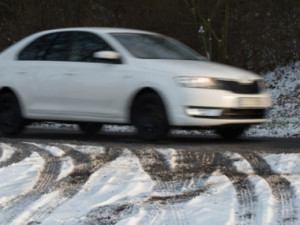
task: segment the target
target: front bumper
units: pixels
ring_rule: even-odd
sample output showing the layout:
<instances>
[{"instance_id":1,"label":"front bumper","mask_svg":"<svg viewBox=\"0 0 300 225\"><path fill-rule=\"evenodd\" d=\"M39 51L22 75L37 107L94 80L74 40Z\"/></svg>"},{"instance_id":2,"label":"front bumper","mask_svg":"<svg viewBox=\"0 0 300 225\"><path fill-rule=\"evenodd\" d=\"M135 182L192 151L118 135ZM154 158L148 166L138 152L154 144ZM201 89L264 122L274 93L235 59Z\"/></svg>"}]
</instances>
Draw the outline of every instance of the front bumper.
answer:
<instances>
[{"instance_id":1,"label":"front bumper","mask_svg":"<svg viewBox=\"0 0 300 225\"><path fill-rule=\"evenodd\" d=\"M171 125L178 126L188 126L203 127L220 126L234 124L255 124L264 123L268 120L265 118L267 110L272 106L271 101L271 97L268 92L264 92L256 94L239 94L224 90L200 89L192 89L186 88L181 90L184 97L177 106L173 117L173 121Z\"/></svg>"}]
</instances>

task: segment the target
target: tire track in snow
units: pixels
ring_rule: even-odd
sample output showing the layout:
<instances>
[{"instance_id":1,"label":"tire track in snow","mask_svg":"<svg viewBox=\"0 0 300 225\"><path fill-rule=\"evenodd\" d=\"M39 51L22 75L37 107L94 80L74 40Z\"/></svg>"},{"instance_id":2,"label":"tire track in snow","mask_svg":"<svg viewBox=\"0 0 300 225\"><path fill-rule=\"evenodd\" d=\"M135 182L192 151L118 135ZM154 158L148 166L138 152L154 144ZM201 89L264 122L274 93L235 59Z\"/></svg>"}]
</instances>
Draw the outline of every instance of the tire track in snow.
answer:
<instances>
[{"instance_id":1,"label":"tire track in snow","mask_svg":"<svg viewBox=\"0 0 300 225\"><path fill-rule=\"evenodd\" d=\"M147 201L150 189L153 187L153 182L150 180L148 175L143 170L139 160L132 152L126 148L122 151L122 155L104 168L97 171L96 174L98 176L93 176L91 185L89 188L93 194L94 191L101 190L98 194L97 194L102 201L92 203L92 205L101 204L87 212L85 212L85 216L81 217L81 222L85 224L115 224L122 220L122 222L130 217L129 221L132 221L132 214L137 215L141 212L140 210L144 211L144 207L149 207L150 205ZM100 186L95 187L95 179L102 179ZM103 201L108 202L107 204L103 205ZM107 190L105 195L102 190L106 190ZM125 224L129 224L128 220ZM137 223L141 224L141 220Z\"/></svg>"},{"instance_id":2,"label":"tire track in snow","mask_svg":"<svg viewBox=\"0 0 300 225\"><path fill-rule=\"evenodd\" d=\"M59 154L64 157L56 157L57 162L59 162L61 167L63 158L67 157L71 157L73 164L74 168L67 176L63 178L58 181L57 180L61 171L59 169L57 176L52 181L51 186L51 190L47 191L43 193L44 195L39 197L32 204L28 206L29 210L27 209L17 215L16 216L15 221L22 220L20 219L30 221L31 224L39 224L50 212L77 193L76 189L79 189L79 185L83 178L82 176L86 176L89 177L89 166L90 158L89 156L76 151L75 149L69 147L56 145L39 145L41 149L42 149L49 154L46 149L52 148L54 147L58 152L63 150L64 154ZM57 192L57 194L53 195L54 192ZM44 197L47 200L43 200ZM51 198L49 197L46 196L51 196Z\"/></svg>"},{"instance_id":3,"label":"tire track in snow","mask_svg":"<svg viewBox=\"0 0 300 225\"><path fill-rule=\"evenodd\" d=\"M1 220L1 224L6 224L12 221L17 215L21 213L25 210L26 206L29 206L33 202L37 200L46 193L50 191L49 187L59 174L60 168L61 163L54 157L46 151L35 146L27 144L21 144L17 147L22 149L22 152L36 152L43 158L45 162L45 166L43 170L40 174L39 178L33 188L28 192L25 195L19 196L11 202L10 201L9 207L1 210L0 215Z\"/></svg>"},{"instance_id":4,"label":"tire track in snow","mask_svg":"<svg viewBox=\"0 0 300 225\"><path fill-rule=\"evenodd\" d=\"M59 174L60 168L61 163L54 157L51 154L44 150L32 145L22 143L17 146L25 152L36 152L43 158L45 162L45 166L43 170L40 174L38 179L32 190L21 196L16 197L15 199L10 202L7 208L1 210L0 215L1 220L1 224L7 224L13 220L17 216L25 210L26 206L29 206L33 202L39 199L44 194L50 191L49 187Z\"/></svg>"},{"instance_id":5,"label":"tire track in snow","mask_svg":"<svg viewBox=\"0 0 300 225\"><path fill-rule=\"evenodd\" d=\"M33 146L30 147L41 156L45 161L45 166L44 170L40 173L40 178L34 187L34 191L38 193L44 193L49 191L48 189L49 187L58 176L60 172L61 166L61 162L59 158L54 156L44 149Z\"/></svg>"},{"instance_id":6,"label":"tire track in snow","mask_svg":"<svg viewBox=\"0 0 300 225\"><path fill-rule=\"evenodd\" d=\"M176 166L174 169L174 180L184 180L185 182L184 187L188 187L194 186L197 188L204 185L208 177L210 177L212 173L216 170L215 165L214 167L215 154L210 154L204 153L185 150L178 150L176 157Z\"/></svg>"},{"instance_id":7,"label":"tire track in snow","mask_svg":"<svg viewBox=\"0 0 300 225\"><path fill-rule=\"evenodd\" d=\"M93 154L89 155L76 150L76 146L72 147L65 145L58 145L58 147L62 149L66 154L64 155L67 157L71 157L74 163L74 168L72 172L67 176L60 180L54 183L54 187L60 188L63 193L63 195L67 196L71 196L75 195L86 182L93 173L102 167L107 163L114 160L121 154L122 150L118 148L106 148L103 154Z\"/></svg>"},{"instance_id":8,"label":"tire track in snow","mask_svg":"<svg viewBox=\"0 0 300 225\"><path fill-rule=\"evenodd\" d=\"M172 211L173 215L179 222L175 224L183 224L180 215L177 211L178 211L177 207L170 203L170 198L164 199L160 201L154 200L149 200L147 199L142 201L138 200L128 202L128 199L124 198L126 199L121 200L120 199L121 203L114 203L107 205L99 207L87 213L85 217L86 218L84 224L88 225L95 224L115 224L122 220L128 218L131 214L135 214L139 212L139 207L148 208L153 209L153 205L157 206L157 210L152 210L150 217L152 221L150 224L160 224L156 221L159 221L163 215L161 210L162 206L166 209ZM130 148L131 153L133 153L131 157L135 157L140 163L142 158L138 158L136 154ZM161 193L162 189L159 185L165 185L162 183L156 185L156 189ZM168 186L163 189L167 190L171 190L171 187ZM149 225L149 221L144 221L145 218L141 219ZM149 164L149 170L151 170L151 164ZM143 222L139 221L139 224L144 224ZM169 222L165 224L171 224L171 220ZM153 153L147 152L151 155ZM141 166L145 169L144 165ZM152 159L152 156L148 157ZM148 214L146 218L149 218ZM159 173L156 174L159 175Z\"/></svg>"},{"instance_id":9,"label":"tire track in snow","mask_svg":"<svg viewBox=\"0 0 300 225\"><path fill-rule=\"evenodd\" d=\"M236 191L237 201L236 220L237 224L255 224L256 208L256 198L254 188L249 179L247 174L237 171L231 159L220 153L204 153L186 150L177 150L176 159L176 164L175 168L171 170L168 163L162 154L154 150L149 149L145 152L141 153L141 151L136 150L135 153L140 159L145 171L155 180L159 183L157 189L164 195L160 196L155 196L148 201L156 201L159 203L173 205L177 202L189 200L199 195L209 188L209 184L206 184L206 180L211 176L214 171L219 170L231 181ZM177 209L174 209L175 217L179 217L177 221L185 220L183 215L180 215L181 210ZM184 192L178 195L174 194L179 192L184 189L188 189L188 192Z\"/></svg>"},{"instance_id":10,"label":"tire track in snow","mask_svg":"<svg viewBox=\"0 0 300 225\"><path fill-rule=\"evenodd\" d=\"M119 204L115 205L108 205L99 207L92 211L88 213L88 217L89 219L83 224L88 225L92 225L96 224L99 225L112 225L117 223L125 218L129 215L133 213L137 213L138 210L131 204Z\"/></svg>"},{"instance_id":11,"label":"tire track in snow","mask_svg":"<svg viewBox=\"0 0 300 225\"><path fill-rule=\"evenodd\" d=\"M7 160L3 161L0 162L0 168L7 167L15 163L17 163L21 161L30 156L32 152L27 148L22 148L22 145L18 146L15 146L15 147L9 144L4 144L12 148L15 148L14 151L11 156ZM3 146L4 143L2 143L2 147L0 146L1 155L0 160L4 153Z\"/></svg>"},{"instance_id":12,"label":"tire track in snow","mask_svg":"<svg viewBox=\"0 0 300 225\"><path fill-rule=\"evenodd\" d=\"M255 224L256 210L256 206L257 198L255 194L255 190L254 186L249 179L248 174L238 171L233 164L234 162L228 157L223 154L215 153L216 154L214 163L216 168L220 170L222 174L224 174L231 182L235 189L238 203L238 209L236 212L236 224L249 224L247 225Z\"/></svg>"},{"instance_id":13,"label":"tire track in snow","mask_svg":"<svg viewBox=\"0 0 300 225\"><path fill-rule=\"evenodd\" d=\"M146 202L153 204L160 210L153 215L151 224L155 224L161 219L164 214L159 211L163 208L172 212L174 220L180 225L188 224L188 219L180 205L176 205L176 203L189 200L199 195L205 191L207 187L203 186L195 186L192 188L188 187L191 183L193 178L198 177L200 166L196 163L192 164L187 162L189 157L188 154L180 154L181 157L176 157L176 164L175 168L170 168L170 164L164 155L158 151L153 149L140 150L134 149L133 151L139 159L143 167L144 171L148 173L157 184L153 190L160 194L157 196L153 196ZM182 191L186 189L189 191Z\"/></svg>"},{"instance_id":14,"label":"tire track in snow","mask_svg":"<svg viewBox=\"0 0 300 225\"><path fill-rule=\"evenodd\" d=\"M170 169L169 163L167 161L164 156L157 151L153 149L146 149L142 151L134 148L133 152L139 159L142 166L145 172L149 174L152 179L158 183L154 186L154 191L161 193L163 197L169 196L161 202L155 200L155 198L149 199L149 202L155 202L155 205L158 207L159 211L155 213L155 217L151 224L157 224L157 221L160 221L163 214L161 211L163 207L166 210L170 210L172 213L174 218L178 225L185 224L183 221L181 210L173 204L171 195L176 191L174 186L172 173ZM170 224L170 221L163 221L167 224Z\"/></svg>"},{"instance_id":15,"label":"tire track in snow","mask_svg":"<svg viewBox=\"0 0 300 225\"><path fill-rule=\"evenodd\" d=\"M255 153L248 153L246 154L242 154L245 159L250 163L257 175L261 176L269 185L271 189L276 202L275 209L276 221L280 224L293 224L298 219L296 215L297 215L297 211L295 207L294 198L295 200L295 195L294 190L289 181L281 176L282 175L274 173L268 163L261 157Z\"/></svg>"},{"instance_id":16,"label":"tire track in snow","mask_svg":"<svg viewBox=\"0 0 300 225\"><path fill-rule=\"evenodd\" d=\"M65 157L71 157L74 163L74 168L72 172L68 175L60 180L54 181L51 188L52 192L56 191L60 192L53 198L51 198L36 210L32 210L32 212L27 216L31 223L36 224L40 223L56 208L78 193L82 187L87 181L92 174L107 163L117 158L120 154L122 150L112 148L106 149L104 154L93 155L91 156L87 154L82 153L76 150L76 146L71 147L64 145L53 145L56 147L64 151L65 153Z\"/></svg>"},{"instance_id":17,"label":"tire track in snow","mask_svg":"<svg viewBox=\"0 0 300 225\"><path fill-rule=\"evenodd\" d=\"M176 163L177 161L176 174L181 175L182 173L183 177L178 179L186 179L191 180L200 181L202 188L206 180L211 176L213 172L219 169L221 173L228 177L235 189L238 202L238 209L236 219L237 224L255 224L256 208L256 198L254 188L249 179L247 174L238 171L233 164L234 162L228 157L223 154L219 153L206 153L184 150L179 150L177 156ZM200 184L195 184L198 186Z\"/></svg>"}]
</instances>

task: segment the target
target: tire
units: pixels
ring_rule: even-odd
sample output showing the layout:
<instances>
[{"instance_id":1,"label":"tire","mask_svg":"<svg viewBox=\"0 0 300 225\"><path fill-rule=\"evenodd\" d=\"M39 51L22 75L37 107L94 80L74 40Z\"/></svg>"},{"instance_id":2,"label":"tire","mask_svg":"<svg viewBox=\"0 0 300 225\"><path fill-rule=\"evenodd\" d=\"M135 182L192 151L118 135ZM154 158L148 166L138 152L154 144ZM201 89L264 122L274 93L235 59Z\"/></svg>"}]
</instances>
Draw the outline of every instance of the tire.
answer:
<instances>
[{"instance_id":1,"label":"tire","mask_svg":"<svg viewBox=\"0 0 300 225\"><path fill-rule=\"evenodd\" d=\"M216 129L216 133L220 135L222 137L226 139L235 139L243 135L244 131L248 128L245 126L225 126L227 127L223 127Z\"/></svg>"},{"instance_id":2,"label":"tire","mask_svg":"<svg viewBox=\"0 0 300 225\"><path fill-rule=\"evenodd\" d=\"M165 109L162 101L158 95L154 93L148 93L142 95L138 97L134 103L133 108L133 125L137 128L138 134L140 138L146 141L155 141L164 138L167 134L169 129L168 122Z\"/></svg>"},{"instance_id":3,"label":"tire","mask_svg":"<svg viewBox=\"0 0 300 225\"><path fill-rule=\"evenodd\" d=\"M13 136L19 134L23 130L24 126L24 122L21 111L19 103L17 99L13 94L8 93L6 94L2 94L0 97L0 133L1 133L5 136Z\"/></svg>"},{"instance_id":4,"label":"tire","mask_svg":"<svg viewBox=\"0 0 300 225\"><path fill-rule=\"evenodd\" d=\"M94 135L94 134L98 133L102 126L103 125L99 123L95 123L85 122L86 123L82 123L78 124L81 131L86 134L90 135Z\"/></svg>"}]
</instances>

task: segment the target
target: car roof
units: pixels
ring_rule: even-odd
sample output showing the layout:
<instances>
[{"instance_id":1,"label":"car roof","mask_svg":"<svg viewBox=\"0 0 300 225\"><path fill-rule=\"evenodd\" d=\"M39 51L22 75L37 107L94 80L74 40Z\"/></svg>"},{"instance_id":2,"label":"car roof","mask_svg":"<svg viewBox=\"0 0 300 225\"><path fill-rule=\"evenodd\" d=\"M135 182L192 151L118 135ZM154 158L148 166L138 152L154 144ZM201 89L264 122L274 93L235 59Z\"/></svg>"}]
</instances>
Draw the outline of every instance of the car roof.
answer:
<instances>
[{"instance_id":1,"label":"car roof","mask_svg":"<svg viewBox=\"0 0 300 225\"><path fill-rule=\"evenodd\" d=\"M49 33L55 32L72 31L83 31L99 33L138 33L153 34L157 34L157 33L146 31L136 29L122 28L103 27L76 27L72 28L63 28L47 30L39 32L39 34L44 33L44 34Z\"/></svg>"}]
</instances>

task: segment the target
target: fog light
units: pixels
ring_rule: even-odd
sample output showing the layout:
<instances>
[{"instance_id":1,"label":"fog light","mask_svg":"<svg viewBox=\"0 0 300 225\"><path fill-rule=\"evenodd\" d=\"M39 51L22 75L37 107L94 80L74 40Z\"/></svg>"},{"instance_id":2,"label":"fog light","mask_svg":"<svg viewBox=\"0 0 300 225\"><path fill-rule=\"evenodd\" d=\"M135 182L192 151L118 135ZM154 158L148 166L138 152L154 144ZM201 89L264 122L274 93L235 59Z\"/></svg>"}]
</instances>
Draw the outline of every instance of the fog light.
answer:
<instances>
[{"instance_id":1,"label":"fog light","mask_svg":"<svg viewBox=\"0 0 300 225\"><path fill-rule=\"evenodd\" d=\"M198 117L196 116L203 117L217 117L221 116L222 112L222 110L220 109L215 109L199 108L188 108L187 107L186 112L189 116L194 116Z\"/></svg>"}]
</instances>

